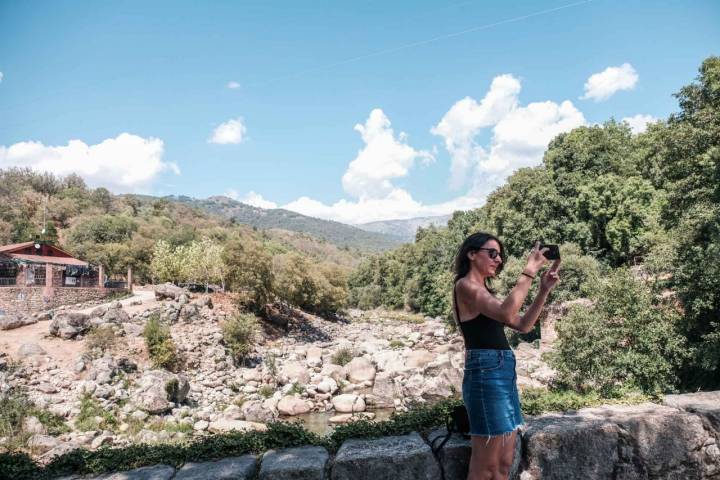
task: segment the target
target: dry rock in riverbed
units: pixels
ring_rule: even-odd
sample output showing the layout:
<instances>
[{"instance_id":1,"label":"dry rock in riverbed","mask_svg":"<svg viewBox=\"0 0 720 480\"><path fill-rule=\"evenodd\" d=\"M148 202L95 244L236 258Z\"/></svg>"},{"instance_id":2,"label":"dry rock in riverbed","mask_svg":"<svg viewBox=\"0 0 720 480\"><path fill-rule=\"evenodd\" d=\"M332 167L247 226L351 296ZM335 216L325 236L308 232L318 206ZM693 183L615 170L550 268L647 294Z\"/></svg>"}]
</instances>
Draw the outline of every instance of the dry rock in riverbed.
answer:
<instances>
[{"instance_id":1,"label":"dry rock in riverbed","mask_svg":"<svg viewBox=\"0 0 720 480\"><path fill-rule=\"evenodd\" d=\"M166 283L164 284L155 286L154 290L155 298L156 300L160 300L169 299L175 300L179 299L180 295L187 294L186 290L180 287L175 286L171 283Z\"/></svg>"},{"instance_id":2,"label":"dry rock in riverbed","mask_svg":"<svg viewBox=\"0 0 720 480\"><path fill-rule=\"evenodd\" d=\"M15 313L13 314L4 314L0 313L0 330L9 330L32 324L37 323L38 319L34 316Z\"/></svg>"},{"instance_id":3,"label":"dry rock in riverbed","mask_svg":"<svg viewBox=\"0 0 720 480\"><path fill-rule=\"evenodd\" d=\"M343 394L332 398L332 404L335 410L336 411L342 413L364 412L366 408L366 404L363 398L360 396L352 394Z\"/></svg>"},{"instance_id":4,"label":"dry rock in riverbed","mask_svg":"<svg viewBox=\"0 0 720 480\"><path fill-rule=\"evenodd\" d=\"M50 325L49 330L50 334L65 339L71 339L79 334L83 333L91 327L90 316L84 313L78 312L63 312L56 315Z\"/></svg>"},{"instance_id":5,"label":"dry rock in riverbed","mask_svg":"<svg viewBox=\"0 0 720 480\"><path fill-rule=\"evenodd\" d=\"M178 375L162 370L154 370L145 373L138 382L138 387L132 396L138 407L151 414L158 414L169 410L173 406L172 402L179 403L185 399L190 389L189 383L187 379L184 375Z\"/></svg>"},{"instance_id":6,"label":"dry rock in riverbed","mask_svg":"<svg viewBox=\"0 0 720 480\"><path fill-rule=\"evenodd\" d=\"M281 398L277 405L277 408L280 414L293 416L308 413L312 408L312 404L306 400L290 396L286 396Z\"/></svg>"},{"instance_id":7,"label":"dry rock in riverbed","mask_svg":"<svg viewBox=\"0 0 720 480\"><path fill-rule=\"evenodd\" d=\"M344 368L351 383L361 383L367 381L371 381L375 378L376 370L371 361L363 357L354 357Z\"/></svg>"},{"instance_id":8,"label":"dry rock in riverbed","mask_svg":"<svg viewBox=\"0 0 720 480\"><path fill-rule=\"evenodd\" d=\"M19 348L17 353L19 358L25 358L36 355L45 355L47 352L40 346L34 343L23 343Z\"/></svg>"}]
</instances>

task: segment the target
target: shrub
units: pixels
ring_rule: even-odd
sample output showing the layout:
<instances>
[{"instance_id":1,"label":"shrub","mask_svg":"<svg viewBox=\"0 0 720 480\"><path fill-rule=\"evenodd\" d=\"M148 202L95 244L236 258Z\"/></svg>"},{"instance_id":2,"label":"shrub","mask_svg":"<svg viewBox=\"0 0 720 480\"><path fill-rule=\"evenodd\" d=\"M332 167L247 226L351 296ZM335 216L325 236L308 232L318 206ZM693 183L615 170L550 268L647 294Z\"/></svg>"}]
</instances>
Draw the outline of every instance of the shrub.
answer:
<instances>
[{"instance_id":1,"label":"shrub","mask_svg":"<svg viewBox=\"0 0 720 480\"><path fill-rule=\"evenodd\" d=\"M223 340L225 344L230 351L233 358L236 363L241 363L253 347L253 341L258 329L258 322L256 317L251 314L237 314L225 322L222 327Z\"/></svg>"},{"instance_id":2,"label":"shrub","mask_svg":"<svg viewBox=\"0 0 720 480\"><path fill-rule=\"evenodd\" d=\"M103 355L105 353L125 344L124 339L118 336L114 328L105 326L107 327L94 327L85 335L85 347L86 351L91 357L96 358Z\"/></svg>"},{"instance_id":3,"label":"shrub","mask_svg":"<svg viewBox=\"0 0 720 480\"><path fill-rule=\"evenodd\" d=\"M35 406L22 391L14 389L6 394L0 396L0 437L7 437L6 447L11 450L23 447L27 439L30 435L23 430L23 424L26 418L34 416L45 426L49 435L56 436L70 431L63 418L48 411Z\"/></svg>"},{"instance_id":4,"label":"shrub","mask_svg":"<svg viewBox=\"0 0 720 480\"><path fill-rule=\"evenodd\" d=\"M332 363L337 365L344 366L350 362L355 356L355 352L348 348L340 348L332 355L331 360Z\"/></svg>"},{"instance_id":5,"label":"shrub","mask_svg":"<svg viewBox=\"0 0 720 480\"><path fill-rule=\"evenodd\" d=\"M81 431L88 431L102 429L107 429L112 430L117 427L117 421L114 413L102 407L99 402L90 395L86 393L81 399L80 412L76 418L75 423L76 428Z\"/></svg>"},{"instance_id":6,"label":"shrub","mask_svg":"<svg viewBox=\"0 0 720 480\"><path fill-rule=\"evenodd\" d=\"M389 344L390 348L397 349L404 348L405 346L405 344L403 342L399 340L394 339L389 342Z\"/></svg>"},{"instance_id":7,"label":"shrub","mask_svg":"<svg viewBox=\"0 0 720 480\"><path fill-rule=\"evenodd\" d=\"M595 390L601 394L611 396L625 388L636 388L647 394L655 395L673 389L677 381L676 371L688 354L685 347L686 340L679 332L680 316L675 307L660 300L652 292L650 287L634 279L627 268L619 268L599 285L595 306L591 309L573 307L567 316L557 323L558 338L555 350L549 357L550 362L558 371L558 382L584 392Z\"/></svg>"},{"instance_id":8,"label":"shrub","mask_svg":"<svg viewBox=\"0 0 720 480\"><path fill-rule=\"evenodd\" d=\"M270 398L274 394L275 390L272 386L268 385L263 385L259 388L258 393L265 398Z\"/></svg>"},{"instance_id":9,"label":"shrub","mask_svg":"<svg viewBox=\"0 0 720 480\"><path fill-rule=\"evenodd\" d=\"M172 371L177 371L181 368L182 360L172 339L169 327L163 324L160 320L158 315L152 315L148 320L145 326L143 333L150 357L155 368L163 368Z\"/></svg>"}]
</instances>

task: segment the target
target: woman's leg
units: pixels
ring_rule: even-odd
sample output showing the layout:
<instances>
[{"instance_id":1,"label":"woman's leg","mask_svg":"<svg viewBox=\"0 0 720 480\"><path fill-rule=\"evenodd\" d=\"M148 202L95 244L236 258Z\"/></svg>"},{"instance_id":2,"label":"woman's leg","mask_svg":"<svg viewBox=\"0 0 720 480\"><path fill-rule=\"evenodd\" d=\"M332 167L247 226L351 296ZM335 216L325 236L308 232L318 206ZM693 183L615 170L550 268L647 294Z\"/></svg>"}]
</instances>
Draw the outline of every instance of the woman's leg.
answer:
<instances>
[{"instance_id":1,"label":"woman's leg","mask_svg":"<svg viewBox=\"0 0 720 480\"><path fill-rule=\"evenodd\" d=\"M507 480L509 476L512 465L515 448L516 434L516 430L510 434L493 437L489 439L485 436L472 436L472 450L467 480Z\"/></svg>"}]
</instances>

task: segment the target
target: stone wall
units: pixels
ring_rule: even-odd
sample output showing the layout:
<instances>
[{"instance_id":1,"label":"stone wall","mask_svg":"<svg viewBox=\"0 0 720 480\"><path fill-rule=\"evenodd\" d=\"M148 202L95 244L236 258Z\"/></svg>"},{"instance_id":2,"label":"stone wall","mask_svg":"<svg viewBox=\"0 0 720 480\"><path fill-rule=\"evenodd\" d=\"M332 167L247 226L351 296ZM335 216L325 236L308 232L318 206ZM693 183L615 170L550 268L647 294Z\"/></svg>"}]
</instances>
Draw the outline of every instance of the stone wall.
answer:
<instances>
[{"instance_id":1,"label":"stone wall","mask_svg":"<svg viewBox=\"0 0 720 480\"><path fill-rule=\"evenodd\" d=\"M35 312L57 307L63 305L69 305L101 299L115 292L124 291L123 289L66 287L0 287L0 309L9 312Z\"/></svg>"},{"instance_id":2,"label":"stone wall","mask_svg":"<svg viewBox=\"0 0 720 480\"><path fill-rule=\"evenodd\" d=\"M529 418L521 434L516 437L515 460L510 476L514 480L598 480L665 479L669 480L720 479L720 391L667 396L662 405L649 403L632 406L613 406L584 409L574 412ZM441 478L441 464L447 480L466 480L471 442L455 434L435 459L427 442L445 434L439 429L423 439L418 433L370 440L347 440L333 458L323 447L304 447L268 452L261 456L247 455L210 462L188 463L178 469L163 464L97 478L108 480L130 479L185 480L195 479L326 480L429 480Z\"/></svg>"}]
</instances>

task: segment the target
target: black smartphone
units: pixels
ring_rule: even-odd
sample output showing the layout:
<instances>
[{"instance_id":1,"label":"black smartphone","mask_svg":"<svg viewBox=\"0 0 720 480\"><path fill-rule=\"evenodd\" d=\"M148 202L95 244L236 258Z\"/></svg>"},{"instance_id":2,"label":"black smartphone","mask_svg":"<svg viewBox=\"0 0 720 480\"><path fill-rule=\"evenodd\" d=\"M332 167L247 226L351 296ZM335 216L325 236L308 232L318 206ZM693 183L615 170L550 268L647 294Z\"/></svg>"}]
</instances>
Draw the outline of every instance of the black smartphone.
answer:
<instances>
[{"instance_id":1,"label":"black smartphone","mask_svg":"<svg viewBox=\"0 0 720 480\"><path fill-rule=\"evenodd\" d=\"M539 248L542 250L544 247L549 249L542 254L548 259L551 260L556 260L560 259L560 255L559 246L554 244L540 244Z\"/></svg>"}]
</instances>

